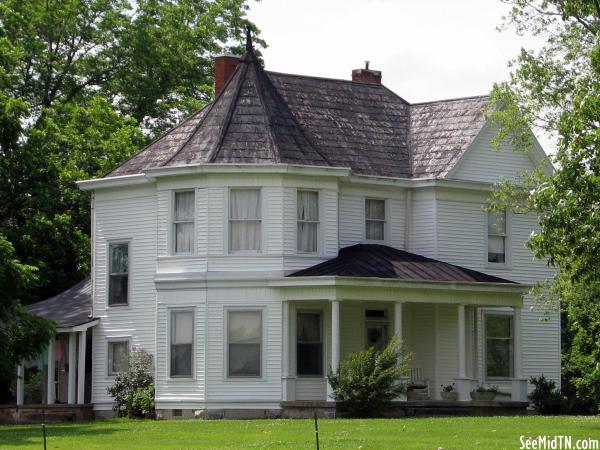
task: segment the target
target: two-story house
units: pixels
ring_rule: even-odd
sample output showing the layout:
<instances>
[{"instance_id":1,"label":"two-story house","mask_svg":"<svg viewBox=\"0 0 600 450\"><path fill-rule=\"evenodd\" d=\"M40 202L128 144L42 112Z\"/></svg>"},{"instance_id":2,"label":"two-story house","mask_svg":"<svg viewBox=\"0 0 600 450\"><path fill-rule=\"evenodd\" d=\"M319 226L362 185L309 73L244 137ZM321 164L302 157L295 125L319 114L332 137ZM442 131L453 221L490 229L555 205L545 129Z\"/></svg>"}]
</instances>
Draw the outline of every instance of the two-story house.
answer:
<instances>
[{"instance_id":1,"label":"two-story house","mask_svg":"<svg viewBox=\"0 0 600 450\"><path fill-rule=\"evenodd\" d=\"M299 400L327 401L331 393L326 374L351 352L382 345L396 333L412 354L411 373L429 386L429 399L439 399L440 384L455 383L461 401L470 401L469 392L480 384L499 385L501 399L526 401L527 377L543 374L560 382L560 326L556 314L542 322L527 293L532 284L553 275L543 262L534 260L525 243L538 221L532 214L489 213L484 209L493 184L503 177L513 178L547 160L539 145L526 155L505 146L496 152L489 144L494 132L482 116L487 97L483 96L410 104L381 84L381 73L369 68L354 70L350 81L264 71L249 45L244 57L216 57L216 99L100 179L81 181L80 188L92 192L93 268L91 278L92 313L61 331L80 334L80 351L85 330L92 341L91 402L98 414L109 414L114 404L107 391L133 347L143 348L155 357L156 407L165 417L190 415L194 410L215 410L243 414L274 412ZM70 392L76 398L73 373Z\"/></svg>"}]
</instances>

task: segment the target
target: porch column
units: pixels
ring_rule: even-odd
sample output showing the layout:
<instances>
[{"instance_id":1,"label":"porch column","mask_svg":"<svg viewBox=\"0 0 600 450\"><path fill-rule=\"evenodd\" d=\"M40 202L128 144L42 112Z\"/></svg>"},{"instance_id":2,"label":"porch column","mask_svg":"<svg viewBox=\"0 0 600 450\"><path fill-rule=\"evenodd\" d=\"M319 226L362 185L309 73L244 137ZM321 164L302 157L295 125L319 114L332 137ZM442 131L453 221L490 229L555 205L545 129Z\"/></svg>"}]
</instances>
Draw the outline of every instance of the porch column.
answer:
<instances>
[{"instance_id":1,"label":"porch column","mask_svg":"<svg viewBox=\"0 0 600 450\"><path fill-rule=\"evenodd\" d=\"M462 401L470 401L471 380L467 378L466 373L466 313L464 304L458 305L457 330L458 334L457 338L458 346L458 377L455 381L456 388L458 392L459 400Z\"/></svg>"},{"instance_id":2,"label":"porch column","mask_svg":"<svg viewBox=\"0 0 600 450\"><path fill-rule=\"evenodd\" d=\"M394 303L394 333L400 340L402 351L404 343L403 341L402 326L403 302L399 301ZM395 400L400 401L407 401L407 394L406 390ZM401 382L404 386L408 387L409 377L402 377Z\"/></svg>"},{"instance_id":3,"label":"porch column","mask_svg":"<svg viewBox=\"0 0 600 450\"><path fill-rule=\"evenodd\" d=\"M18 406L24 404L24 368L23 364L17 364L17 374L16 397L16 403Z\"/></svg>"},{"instance_id":4,"label":"porch column","mask_svg":"<svg viewBox=\"0 0 600 450\"><path fill-rule=\"evenodd\" d=\"M86 331L84 330L79 332L79 351L77 369L77 404L84 404L85 384L85 377L86 355Z\"/></svg>"},{"instance_id":5,"label":"porch column","mask_svg":"<svg viewBox=\"0 0 600 450\"><path fill-rule=\"evenodd\" d=\"M68 371L68 404L76 404L76 337L76 333L72 332L69 333L68 352L68 362L69 366Z\"/></svg>"},{"instance_id":6,"label":"porch column","mask_svg":"<svg viewBox=\"0 0 600 450\"><path fill-rule=\"evenodd\" d=\"M511 400L516 401L527 401L527 379L523 377L522 350L522 330L521 317L522 307L513 307L513 336L514 358L514 377L512 381Z\"/></svg>"},{"instance_id":7,"label":"porch column","mask_svg":"<svg viewBox=\"0 0 600 450\"><path fill-rule=\"evenodd\" d=\"M54 349L55 341L53 338L49 343L47 351L47 404L55 404L55 354Z\"/></svg>"},{"instance_id":8,"label":"porch column","mask_svg":"<svg viewBox=\"0 0 600 450\"><path fill-rule=\"evenodd\" d=\"M331 367L333 373L337 372L339 366L340 352L340 325L339 300L331 300ZM333 391L328 381L327 386L327 394L328 400L333 398Z\"/></svg>"},{"instance_id":9,"label":"porch column","mask_svg":"<svg viewBox=\"0 0 600 450\"><path fill-rule=\"evenodd\" d=\"M291 347L291 338L290 334L291 328L291 309L289 301L283 301L282 310L282 380L282 401L291 401L295 400L295 380L291 374L291 358L292 354Z\"/></svg>"}]
</instances>

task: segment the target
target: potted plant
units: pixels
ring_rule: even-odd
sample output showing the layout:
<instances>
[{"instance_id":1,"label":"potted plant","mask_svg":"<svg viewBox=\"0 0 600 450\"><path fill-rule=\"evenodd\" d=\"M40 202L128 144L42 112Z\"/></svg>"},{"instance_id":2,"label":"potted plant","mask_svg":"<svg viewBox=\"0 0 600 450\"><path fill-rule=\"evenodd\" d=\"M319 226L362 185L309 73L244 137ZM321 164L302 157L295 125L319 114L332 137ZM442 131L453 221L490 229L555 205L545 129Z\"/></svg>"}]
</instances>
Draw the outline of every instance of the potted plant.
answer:
<instances>
[{"instance_id":1,"label":"potted plant","mask_svg":"<svg viewBox=\"0 0 600 450\"><path fill-rule=\"evenodd\" d=\"M470 392L470 395L473 401L485 401L490 402L494 400L498 391L498 387L493 385L487 386L480 385L476 390Z\"/></svg>"},{"instance_id":2,"label":"potted plant","mask_svg":"<svg viewBox=\"0 0 600 450\"><path fill-rule=\"evenodd\" d=\"M441 386L442 390L441 390L440 394L443 400L448 401L458 401L458 392L455 390L454 383L450 384L446 385L442 384Z\"/></svg>"}]
</instances>

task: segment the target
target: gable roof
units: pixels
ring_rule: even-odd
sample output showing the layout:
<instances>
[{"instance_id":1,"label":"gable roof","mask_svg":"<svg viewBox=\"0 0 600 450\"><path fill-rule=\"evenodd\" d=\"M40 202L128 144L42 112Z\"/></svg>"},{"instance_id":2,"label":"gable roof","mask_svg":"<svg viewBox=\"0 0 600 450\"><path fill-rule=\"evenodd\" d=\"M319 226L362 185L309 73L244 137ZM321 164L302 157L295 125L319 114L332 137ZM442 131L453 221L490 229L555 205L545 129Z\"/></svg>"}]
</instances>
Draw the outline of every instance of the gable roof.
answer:
<instances>
[{"instance_id":1,"label":"gable roof","mask_svg":"<svg viewBox=\"0 0 600 450\"><path fill-rule=\"evenodd\" d=\"M47 318L55 322L59 328L69 328L83 324L94 320L92 316L92 285L91 278L88 276L77 284L52 298L29 305L26 308L30 313Z\"/></svg>"},{"instance_id":2,"label":"gable roof","mask_svg":"<svg viewBox=\"0 0 600 450\"><path fill-rule=\"evenodd\" d=\"M342 276L380 278L408 280L483 283L498 283L517 284L512 281L426 257L387 246L371 244L357 244L340 250L337 257L311 267L292 273L289 277L312 276Z\"/></svg>"},{"instance_id":3,"label":"gable roof","mask_svg":"<svg viewBox=\"0 0 600 450\"><path fill-rule=\"evenodd\" d=\"M242 58L231 77L214 101L188 118L109 173L108 177L141 173L146 168L216 163L280 163L351 168L355 173L404 178L423 178L444 176L472 141L484 123L482 109L488 97L476 97L411 105L381 84L377 84L268 72L263 69L250 48Z\"/></svg>"}]
</instances>

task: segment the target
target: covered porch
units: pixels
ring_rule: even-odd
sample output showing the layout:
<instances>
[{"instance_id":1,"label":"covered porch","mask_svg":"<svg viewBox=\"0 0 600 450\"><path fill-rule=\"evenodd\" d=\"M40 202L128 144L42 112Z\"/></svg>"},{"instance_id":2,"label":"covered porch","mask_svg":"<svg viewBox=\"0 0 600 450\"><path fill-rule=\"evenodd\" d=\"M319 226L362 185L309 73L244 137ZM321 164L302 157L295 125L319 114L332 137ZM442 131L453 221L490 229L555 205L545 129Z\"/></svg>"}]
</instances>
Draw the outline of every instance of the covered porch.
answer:
<instances>
[{"instance_id":1,"label":"covered porch","mask_svg":"<svg viewBox=\"0 0 600 450\"><path fill-rule=\"evenodd\" d=\"M326 376L328 369L338 370L340 361L352 352L363 350L371 346L382 346L394 334L401 337L405 351L411 352L410 369L406 382L408 386L419 386L418 396L402 397L399 401L416 403L431 402L444 402L441 396L442 386L452 386L457 394L456 403L472 402L471 391L482 385L499 387L495 403L527 402L527 382L522 373L522 342L521 319L522 295L528 287L502 279L387 247L366 245L349 255L341 251L339 257L298 273L274 284L281 289L283 299L282 330L282 397L286 406L303 404L298 402L332 402L332 392ZM506 332L506 336L486 336L496 329ZM369 270L366 277L360 266L367 258Z\"/></svg>"}]
</instances>

